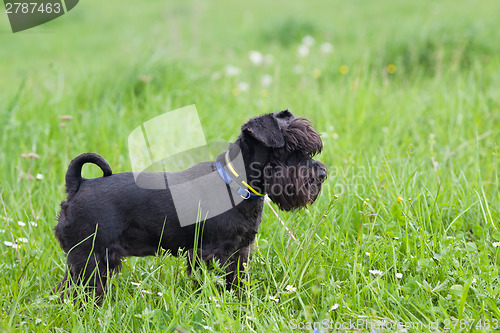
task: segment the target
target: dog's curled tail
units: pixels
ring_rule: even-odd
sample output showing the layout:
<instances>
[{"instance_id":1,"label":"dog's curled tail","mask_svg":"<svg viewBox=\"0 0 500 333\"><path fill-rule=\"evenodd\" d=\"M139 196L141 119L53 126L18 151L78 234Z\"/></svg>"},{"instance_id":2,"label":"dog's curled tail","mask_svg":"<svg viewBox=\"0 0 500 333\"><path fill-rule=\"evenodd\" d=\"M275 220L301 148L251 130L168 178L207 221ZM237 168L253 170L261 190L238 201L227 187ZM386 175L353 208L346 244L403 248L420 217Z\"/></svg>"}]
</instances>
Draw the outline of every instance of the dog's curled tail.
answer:
<instances>
[{"instance_id":1,"label":"dog's curled tail","mask_svg":"<svg viewBox=\"0 0 500 333\"><path fill-rule=\"evenodd\" d=\"M109 165L100 155L93 153L85 153L78 156L71 161L67 171L65 179L66 181L66 192L70 195L75 194L78 190L83 180L81 173L83 165L87 163L91 163L95 164L100 167L103 172L103 177L112 175L112 171Z\"/></svg>"}]
</instances>

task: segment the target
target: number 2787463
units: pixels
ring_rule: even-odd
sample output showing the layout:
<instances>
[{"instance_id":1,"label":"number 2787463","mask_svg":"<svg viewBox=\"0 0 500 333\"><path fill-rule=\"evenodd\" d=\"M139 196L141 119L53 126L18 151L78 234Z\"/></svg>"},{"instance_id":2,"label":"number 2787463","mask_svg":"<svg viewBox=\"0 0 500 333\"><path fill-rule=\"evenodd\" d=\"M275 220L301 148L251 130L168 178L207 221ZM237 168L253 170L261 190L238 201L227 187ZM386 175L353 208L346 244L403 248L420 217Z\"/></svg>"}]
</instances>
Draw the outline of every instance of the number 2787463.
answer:
<instances>
[{"instance_id":1,"label":"number 2787463","mask_svg":"<svg viewBox=\"0 0 500 333\"><path fill-rule=\"evenodd\" d=\"M6 14L28 14L41 13L45 13L49 14L54 13L59 14L62 10L60 3L47 3L25 2L15 2L13 3L6 3Z\"/></svg>"}]
</instances>

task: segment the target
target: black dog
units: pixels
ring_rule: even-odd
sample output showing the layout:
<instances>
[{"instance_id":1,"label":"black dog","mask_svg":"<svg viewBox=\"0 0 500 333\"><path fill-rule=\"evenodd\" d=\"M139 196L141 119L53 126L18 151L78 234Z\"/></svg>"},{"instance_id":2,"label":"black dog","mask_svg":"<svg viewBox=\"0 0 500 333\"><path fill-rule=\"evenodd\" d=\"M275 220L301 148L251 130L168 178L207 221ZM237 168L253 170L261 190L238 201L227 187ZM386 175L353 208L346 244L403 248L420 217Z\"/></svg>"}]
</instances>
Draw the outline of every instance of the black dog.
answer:
<instances>
[{"instance_id":1,"label":"black dog","mask_svg":"<svg viewBox=\"0 0 500 333\"><path fill-rule=\"evenodd\" d=\"M251 246L261 221L265 194L283 210L292 210L307 206L316 200L327 172L324 164L311 158L322 150L322 141L308 119L295 117L290 111L286 110L253 118L242 126L242 132L226 153L220 155L216 161L200 163L187 170L174 173L144 173L137 177L132 173L112 174L112 170L101 156L91 153L84 153L71 161L66 176L67 200L62 202L58 223L54 230L62 248L67 254L68 269L59 290L70 273L73 281L82 282L95 289L96 297L103 297L108 273L119 270L122 257L155 255L160 247L177 255L180 248L188 251L188 266L192 268L194 256L206 261L217 258L226 269L226 284L230 289L237 281L237 272L248 259ZM94 163L102 169L104 177L92 179L81 178L81 168L86 163ZM167 182L165 188L151 189L155 186L138 186L159 180ZM215 202L223 202L217 208Z\"/></svg>"}]
</instances>

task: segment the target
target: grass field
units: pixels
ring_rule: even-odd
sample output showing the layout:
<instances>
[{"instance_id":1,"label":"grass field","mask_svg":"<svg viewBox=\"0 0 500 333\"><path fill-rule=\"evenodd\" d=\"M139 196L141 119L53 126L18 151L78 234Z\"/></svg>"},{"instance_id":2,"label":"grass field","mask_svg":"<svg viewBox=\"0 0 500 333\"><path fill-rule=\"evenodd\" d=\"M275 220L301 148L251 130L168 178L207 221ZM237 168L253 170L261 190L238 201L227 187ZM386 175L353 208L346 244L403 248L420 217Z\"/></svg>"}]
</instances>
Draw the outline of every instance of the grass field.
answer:
<instances>
[{"instance_id":1,"label":"grass field","mask_svg":"<svg viewBox=\"0 0 500 333\"><path fill-rule=\"evenodd\" d=\"M354 331L397 331L428 331L438 330L461 331L489 331L500 324L499 296L500 232L499 156L500 126L500 30L497 23L500 4L497 0L471 1L281 1L122 1L83 1L67 15L34 29L12 35L5 13L0 15L0 332L115 332L198 331L233 332L335 331L350 328ZM325 151L318 157L327 165L330 174L320 198L309 210L278 214L300 242L296 244L267 206L240 297L229 291L217 292L220 271L199 269L193 277L186 274L185 257L164 256L125 259L122 272L111 279L108 295L101 306L83 298L62 304L49 291L63 278L65 259L52 231L64 192L64 177L69 160L87 150L101 154L117 173L131 170L126 139L135 127L164 112L195 103L208 141L234 141L243 122L256 115L288 108L295 114L310 118L322 136ZM100 177L97 167L85 167L85 177ZM73 116L71 121L59 119L64 115ZM38 159L24 156L36 152Z\"/></svg>"}]
</instances>

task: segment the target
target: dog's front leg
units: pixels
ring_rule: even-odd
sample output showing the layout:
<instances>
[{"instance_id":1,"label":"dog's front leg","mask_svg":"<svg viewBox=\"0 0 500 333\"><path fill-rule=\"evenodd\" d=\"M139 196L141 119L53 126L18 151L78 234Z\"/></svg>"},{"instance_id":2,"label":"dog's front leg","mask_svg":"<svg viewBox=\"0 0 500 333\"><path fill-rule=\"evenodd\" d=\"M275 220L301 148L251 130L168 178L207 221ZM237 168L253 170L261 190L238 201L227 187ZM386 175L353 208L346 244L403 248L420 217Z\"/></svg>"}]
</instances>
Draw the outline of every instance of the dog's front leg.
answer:
<instances>
[{"instance_id":1,"label":"dog's front leg","mask_svg":"<svg viewBox=\"0 0 500 333\"><path fill-rule=\"evenodd\" d=\"M206 263L212 259L214 258L213 253L208 251L205 251L200 248L197 248L196 251L193 249L189 249L187 252L187 273L190 275L195 268L199 265L200 261L202 261Z\"/></svg>"},{"instance_id":2,"label":"dog's front leg","mask_svg":"<svg viewBox=\"0 0 500 333\"><path fill-rule=\"evenodd\" d=\"M248 260L249 252L249 246L241 248L239 248L238 244L231 241L225 241L221 243L211 244L203 244L201 248L197 248L197 250L191 249L187 251L187 261L188 273L190 274L195 267L202 261L208 264L212 260L218 260L221 267L225 267L225 274L226 286L228 289L232 289L239 285L239 277L244 270L245 264Z\"/></svg>"},{"instance_id":3,"label":"dog's front leg","mask_svg":"<svg viewBox=\"0 0 500 333\"><path fill-rule=\"evenodd\" d=\"M249 259L250 248L251 247L247 246L236 250L230 258L226 262L226 287L229 289L234 289L238 290L240 286L240 282L246 273L246 264Z\"/></svg>"}]
</instances>

